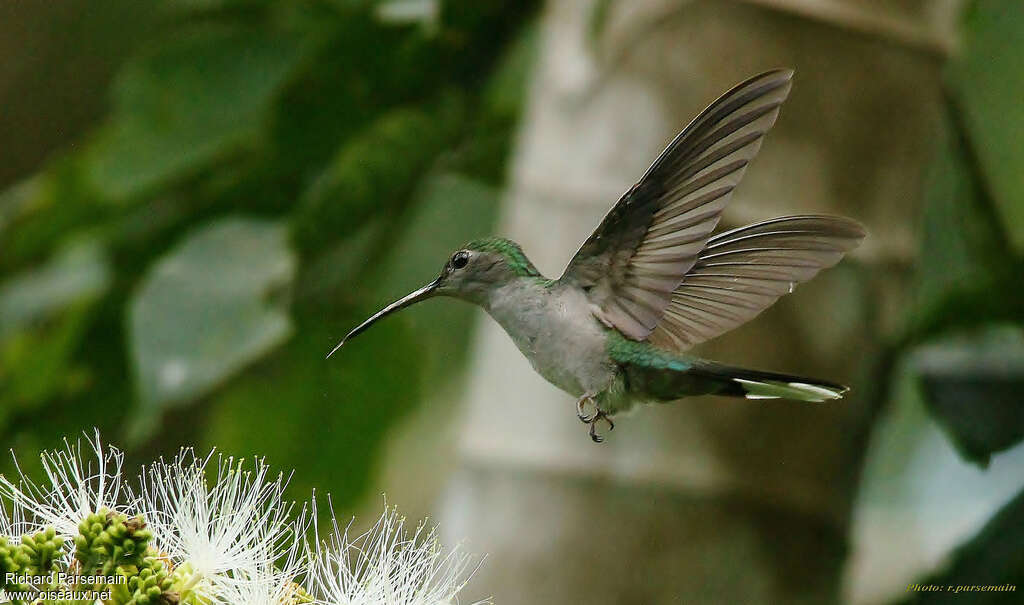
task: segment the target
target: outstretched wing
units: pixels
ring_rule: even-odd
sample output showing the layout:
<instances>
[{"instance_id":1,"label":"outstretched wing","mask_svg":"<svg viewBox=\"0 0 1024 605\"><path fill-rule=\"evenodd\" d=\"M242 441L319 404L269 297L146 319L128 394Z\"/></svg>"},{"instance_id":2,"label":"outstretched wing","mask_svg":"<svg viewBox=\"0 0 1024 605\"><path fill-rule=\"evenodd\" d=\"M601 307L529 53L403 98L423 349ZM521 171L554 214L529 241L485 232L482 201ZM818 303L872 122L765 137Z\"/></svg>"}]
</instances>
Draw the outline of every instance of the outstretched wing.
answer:
<instances>
[{"instance_id":1,"label":"outstretched wing","mask_svg":"<svg viewBox=\"0 0 1024 605\"><path fill-rule=\"evenodd\" d=\"M692 268L675 291L660 323L650 335L649 341L656 346L680 351L728 331L750 320L770 306L781 296L791 292L796 284L810 279L822 269L836 264L846 252L856 247L866 235L864 228L856 221L841 217L809 215L777 218L722 233L710 238Z\"/></svg>"},{"instance_id":2,"label":"outstretched wing","mask_svg":"<svg viewBox=\"0 0 1024 605\"><path fill-rule=\"evenodd\" d=\"M593 304L595 315L633 340L645 339L658 324L685 274L695 263L732 192L742 176L749 161L756 155L765 133L771 128L791 87L792 69L769 71L741 83L710 105L669 144L636 185L624 194L570 262L561 279L584 289Z\"/></svg>"}]
</instances>

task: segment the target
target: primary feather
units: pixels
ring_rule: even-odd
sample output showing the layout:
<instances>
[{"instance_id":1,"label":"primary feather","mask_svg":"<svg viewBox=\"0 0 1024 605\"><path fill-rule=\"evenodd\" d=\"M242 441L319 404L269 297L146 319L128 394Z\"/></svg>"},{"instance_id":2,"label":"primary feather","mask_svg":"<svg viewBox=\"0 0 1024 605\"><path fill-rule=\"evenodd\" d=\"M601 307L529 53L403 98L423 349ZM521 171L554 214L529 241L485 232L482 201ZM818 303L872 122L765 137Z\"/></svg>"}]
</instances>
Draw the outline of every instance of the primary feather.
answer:
<instances>
[{"instance_id":1,"label":"primary feather","mask_svg":"<svg viewBox=\"0 0 1024 605\"><path fill-rule=\"evenodd\" d=\"M809 215L776 218L725 232L710 238L694 264L675 291L661 321L649 337L651 344L680 351L729 331L754 318L783 295L791 292L796 284L809 280L821 270L837 263L846 252L856 247L866 235L863 227L855 220L834 216Z\"/></svg>"},{"instance_id":2,"label":"primary feather","mask_svg":"<svg viewBox=\"0 0 1024 605\"><path fill-rule=\"evenodd\" d=\"M635 186L622 196L570 262L560 281L585 289L598 318L634 340L644 339L656 328L686 272L693 267L750 160L755 156L766 132L772 127L791 86L792 70L775 70L753 77L730 90L701 113L671 142Z\"/></svg>"}]
</instances>

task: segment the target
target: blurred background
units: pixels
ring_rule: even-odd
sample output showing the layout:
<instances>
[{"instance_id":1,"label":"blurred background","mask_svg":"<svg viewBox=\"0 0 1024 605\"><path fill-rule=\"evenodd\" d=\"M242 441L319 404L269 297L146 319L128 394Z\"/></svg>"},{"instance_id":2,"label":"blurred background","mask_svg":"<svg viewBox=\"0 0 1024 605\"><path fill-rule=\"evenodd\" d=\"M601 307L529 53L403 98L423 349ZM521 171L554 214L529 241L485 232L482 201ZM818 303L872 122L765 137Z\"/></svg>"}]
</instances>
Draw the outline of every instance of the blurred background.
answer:
<instances>
[{"instance_id":1,"label":"blurred background","mask_svg":"<svg viewBox=\"0 0 1024 605\"><path fill-rule=\"evenodd\" d=\"M465 596L509 604L1024 602L1024 223L1024 5L1018 0L551 0L547 2L452 0L6 0L0 6L0 300L0 440L31 471L35 452L98 426L107 441L125 446L132 467L187 444L264 457L279 469L295 469L291 495L330 492L340 513L375 519L383 493L409 517L439 519L447 542L488 556ZM780 65L796 68L793 93L725 215L723 228L791 213L837 213L862 220L871 234L860 249L747 325L697 351L732 364L817 376L853 385L846 400L826 406L700 398L624 417L606 444L594 446L575 417L571 399L535 375L505 335L478 311L455 301L433 301L387 320L325 362L338 338L376 308L435 277L450 252L474 237L495 233L518 239L544 274L555 277L606 211L687 121L736 81ZM925 594L906 591L911 584L1017 585L1017 593Z\"/></svg>"}]
</instances>

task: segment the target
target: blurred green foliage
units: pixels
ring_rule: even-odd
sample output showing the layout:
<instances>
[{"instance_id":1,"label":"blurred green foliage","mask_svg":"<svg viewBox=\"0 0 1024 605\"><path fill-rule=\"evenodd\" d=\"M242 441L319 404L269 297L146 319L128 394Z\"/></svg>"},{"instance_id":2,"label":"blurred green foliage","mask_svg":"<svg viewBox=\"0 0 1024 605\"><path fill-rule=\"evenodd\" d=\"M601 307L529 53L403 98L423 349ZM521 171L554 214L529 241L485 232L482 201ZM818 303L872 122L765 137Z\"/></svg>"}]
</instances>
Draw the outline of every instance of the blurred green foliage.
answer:
<instances>
[{"instance_id":1,"label":"blurred green foliage","mask_svg":"<svg viewBox=\"0 0 1024 605\"><path fill-rule=\"evenodd\" d=\"M946 67L947 126L939 138L934 159L926 177L915 302L907 312L906 330L890 349L890 358L906 357L911 363L901 364L914 374L926 407L965 460L986 468L992 456L1024 440L1024 411L1020 394L1024 385L1024 245L1024 156L1018 133L1024 132L1024 90L1021 78L1024 41L1024 6L1016 0L977 0L968 5L963 23L963 49ZM1004 507L976 536L957 550L946 566L918 583L946 585L1020 584L1024 576L1024 561L1019 555L1024 536L1022 493ZM999 602L1006 594L975 592L963 594L920 594L905 602Z\"/></svg>"},{"instance_id":2,"label":"blurred green foliage","mask_svg":"<svg viewBox=\"0 0 1024 605\"><path fill-rule=\"evenodd\" d=\"M301 0L178 0L155 8L153 32L121 65L110 90L111 110L102 124L34 176L0 194L0 419L6 446L32 451L53 446L59 437L98 426L108 440L133 438L130 459L171 452L185 442L236 453L267 455L283 468L303 468L292 495L305 497L314 485L333 494L335 506L348 506L365 490L381 440L390 428L457 369L467 343L468 309L427 306L379 327L384 333L324 362L336 339L375 305L432 278L450 250L490 228L532 57L534 2ZM424 318L452 326L443 336L425 328Z\"/></svg>"},{"instance_id":3,"label":"blurred green foliage","mask_svg":"<svg viewBox=\"0 0 1024 605\"><path fill-rule=\"evenodd\" d=\"M1020 178L1023 157L1014 165L1012 157L1020 147L1017 137L1004 134L1024 131L1024 113L1016 103L1008 103L1016 85L1020 53L1000 52L1011 39L1024 40L1024 10L1013 0L980 0L969 7L965 24L965 48L947 67L947 128L941 137L926 181L916 302L908 311L908 328L897 347L914 352L929 406L967 459L986 466L992 453L1008 448L1023 437L1019 401L1008 401L1005 396L1024 380L1024 360L1020 351L1024 340L1024 289L1020 288L1020 276L1024 274L1024 251L1014 245L1014 231L1020 228L1019 218L1000 209L1024 207L1024 187L1007 186ZM996 103L979 102L983 97L1010 95ZM970 409L972 413L954 413L956 405ZM999 135L990 126L999 121Z\"/></svg>"},{"instance_id":4,"label":"blurred green foliage","mask_svg":"<svg viewBox=\"0 0 1024 605\"><path fill-rule=\"evenodd\" d=\"M947 74L953 96L967 126L977 158L977 169L994 206L1018 255L1024 254L1024 175L1020 169L1024 164L1024 146L1020 139L1021 127L1024 123L1024 77L1024 55L1019 51L1024 45L1024 3L1008 0L977 0L969 7L964 29L965 53L949 66Z\"/></svg>"},{"instance_id":5,"label":"blurred green foliage","mask_svg":"<svg viewBox=\"0 0 1024 605\"><path fill-rule=\"evenodd\" d=\"M107 125L97 136L84 160L89 181L106 201L139 200L142 195L199 172L217 160L256 146L276 96L302 55L301 32L283 32L271 21L259 27L220 23L177 28L123 66L113 90L114 108Z\"/></svg>"},{"instance_id":6,"label":"blurred green foliage","mask_svg":"<svg viewBox=\"0 0 1024 605\"><path fill-rule=\"evenodd\" d=\"M149 435L161 411L174 404L193 401L235 374L255 358L282 343L292 332L285 299L274 299L273 292L288 289L294 278L296 260L287 247L284 227L278 223L232 217L216 220L192 233L183 244L167 252L166 256L152 266L134 295L129 312L130 352L135 362L139 388L140 409L134 427L135 439ZM169 322L165 318L179 316L183 321Z\"/></svg>"},{"instance_id":7,"label":"blurred green foliage","mask_svg":"<svg viewBox=\"0 0 1024 605\"><path fill-rule=\"evenodd\" d=\"M301 202L301 207L293 221L294 244L303 253L313 253L331 240L349 235L374 214L387 214L408 199L419 176L428 170L433 160L455 140L462 120L458 99L446 99L442 106L431 111L398 108L388 112L350 140L328 162L327 166L306 191ZM336 202L341 197L350 198L354 203L341 205Z\"/></svg>"}]
</instances>

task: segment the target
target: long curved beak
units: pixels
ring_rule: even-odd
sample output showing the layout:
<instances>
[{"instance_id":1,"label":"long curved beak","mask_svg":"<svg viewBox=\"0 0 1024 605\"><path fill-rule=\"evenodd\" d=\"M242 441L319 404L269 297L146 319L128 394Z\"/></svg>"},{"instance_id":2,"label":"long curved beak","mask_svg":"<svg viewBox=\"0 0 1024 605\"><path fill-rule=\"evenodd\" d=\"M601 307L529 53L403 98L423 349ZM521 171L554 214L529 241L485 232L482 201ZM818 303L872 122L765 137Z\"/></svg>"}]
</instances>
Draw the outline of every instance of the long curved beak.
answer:
<instances>
[{"instance_id":1,"label":"long curved beak","mask_svg":"<svg viewBox=\"0 0 1024 605\"><path fill-rule=\"evenodd\" d=\"M388 305L367 319L347 334L328 354L326 358L330 358L337 350L349 340L353 338L367 329L378 320L388 315L431 297L439 285L441 278L439 277L426 285L398 300Z\"/></svg>"}]
</instances>

